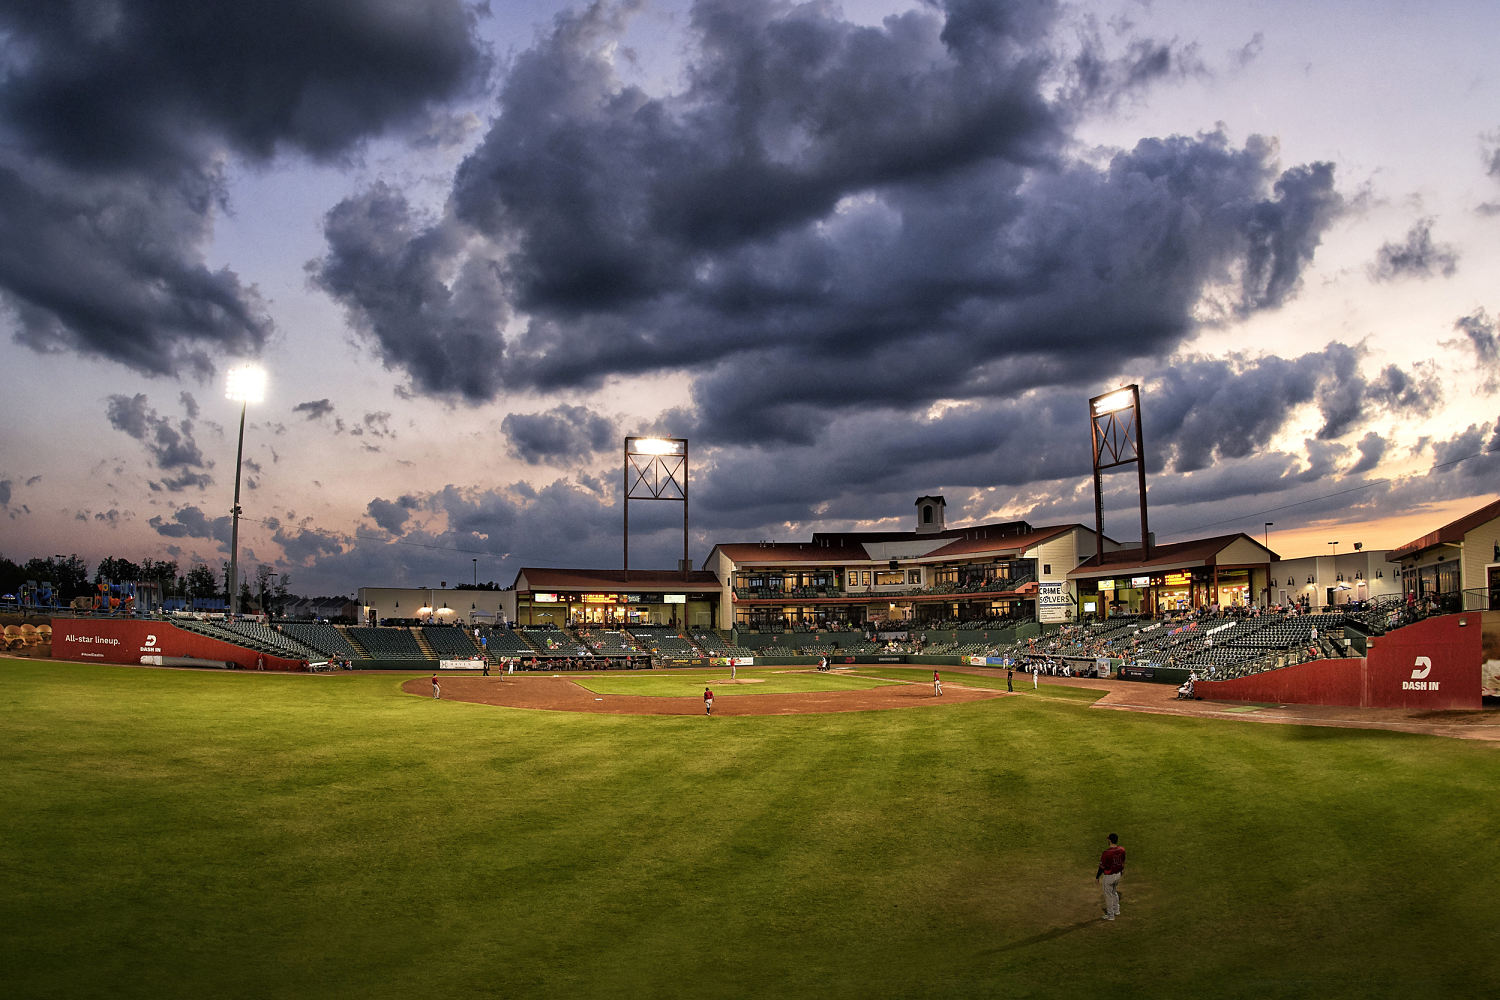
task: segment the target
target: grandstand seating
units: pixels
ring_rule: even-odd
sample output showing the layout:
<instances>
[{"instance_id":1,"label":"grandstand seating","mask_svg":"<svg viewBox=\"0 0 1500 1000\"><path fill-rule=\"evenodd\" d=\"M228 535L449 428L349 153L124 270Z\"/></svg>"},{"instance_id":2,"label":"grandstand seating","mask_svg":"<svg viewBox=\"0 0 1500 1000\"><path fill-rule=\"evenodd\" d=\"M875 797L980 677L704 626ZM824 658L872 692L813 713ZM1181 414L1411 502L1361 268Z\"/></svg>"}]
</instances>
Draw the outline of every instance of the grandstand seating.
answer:
<instances>
[{"instance_id":1,"label":"grandstand seating","mask_svg":"<svg viewBox=\"0 0 1500 1000\"><path fill-rule=\"evenodd\" d=\"M267 625L249 621L235 621L222 624L225 629L257 644L256 648L265 647L268 652L275 651L275 655L294 659L315 660L322 659L322 654L317 650Z\"/></svg>"},{"instance_id":2,"label":"grandstand seating","mask_svg":"<svg viewBox=\"0 0 1500 1000\"><path fill-rule=\"evenodd\" d=\"M347 629L350 636L362 646L373 660L412 660L431 661L423 651L409 628L372 627L368 626L352 626Z\"/></svg>"},{"instance_id":3,"label":"grandstand seating","mask_svg":"<svg viewBox=\"0 0 1500 1000\"><path fill-rule=\"evenodd\" d=\"M516 633L528 646L532 652L556 655L568 655L578 653L579 642L557 627L552 625L542 626L522 626L517 628Z\"/></svg>"},{"instance_id":4,"label":"grandstand seating","mask_svg":"<svg viewBox=\"0 0 1500 1000\"><path fill-rule=\"evenodd\" d=\"M702 651L690 641L684 638L676 627L668 626L633 626L631 632L637 642L657 655L673 657L694 657L702 655Z\"/></svg>"},{"instance_id":5,"label":"grandstand seating","mask_svg":"<svg viewBox=\"0 0 1500 1000\"><path fill-rule=\"evenodd\" d=\"M278 625L282 633L315 650L324 656L336 659L359 659L364 657L335 626L322 622L285 622Z\"/></svg>"},{"instance_id":6,"label":"grandstand seating","mask_svg":"<svg viewBox=\"0 0 1500 1000\"><path fill-rule=\"evenodd\" d=\"M491 628L481 631L481 636L487 638L486 648L491 656L507 657L529 655L536 651L509 627L503 628Z\"/></svg>"},{"instance_id":7,"label":"grandstand seating","mask_svg":"<svg viewBox=\"0 0 1500 1000\"><path fill-rule=\"evenodd\" d=\"M470 658L480 655L480 650L475 643L470 632L461 627L450 625L430 625L422 627L422 634L435 654L441 659L453 659Z\"/></svg>"}]
</instances>

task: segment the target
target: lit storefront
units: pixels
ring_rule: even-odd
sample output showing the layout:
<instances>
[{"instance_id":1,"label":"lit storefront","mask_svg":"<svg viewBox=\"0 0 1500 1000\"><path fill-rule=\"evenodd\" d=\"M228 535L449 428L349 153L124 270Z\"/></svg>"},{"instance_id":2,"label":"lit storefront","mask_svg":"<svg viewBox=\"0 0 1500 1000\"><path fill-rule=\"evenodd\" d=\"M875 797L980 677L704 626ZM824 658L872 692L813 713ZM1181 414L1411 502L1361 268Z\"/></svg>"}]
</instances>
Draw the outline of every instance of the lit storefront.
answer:
<instances>
[{"instance_id":1,"label":"lit storefront","mask_svg":"<svg viewBox=\"0 0 1500 1000\"><path fill-rule=\"evenodd\" d=\"M519 573L514 587L515 621L522 625L590 625L619 628L652 625L705 628L713 626L720 598L718 581L710 572L694 571L684 580L681 572L632 570L628 582L619 570L571 570L526 568Z\"/></svg>"},{"instance_id":2,"label":"lit storefront","mask_svg":"<svg viewBox=\"0 0 1500 1000\"><path fill-rule=\"evenodd\" d=\"M1252 605L1267 585L1274 554L1245 534L1154 546L1149 560L1142 562L1140 549L1107 552L1101 566L1097 557L1087 560L1069 575L1078 588L1080 613L1090 617L1106 617L1119 614L1146 615L1169 614L1212 606L1223 608Z\"/></svg>"}]
</instances>

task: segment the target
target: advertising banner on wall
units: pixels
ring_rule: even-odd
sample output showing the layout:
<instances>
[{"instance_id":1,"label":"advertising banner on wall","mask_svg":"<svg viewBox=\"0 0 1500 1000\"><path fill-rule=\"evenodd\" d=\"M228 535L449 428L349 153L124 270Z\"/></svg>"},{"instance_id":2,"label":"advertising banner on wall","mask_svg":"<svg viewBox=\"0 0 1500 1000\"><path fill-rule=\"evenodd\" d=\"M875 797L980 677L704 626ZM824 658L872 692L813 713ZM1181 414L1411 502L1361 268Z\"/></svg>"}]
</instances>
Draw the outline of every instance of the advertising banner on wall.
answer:
<instances>
[{"instance_id":1,"label":"advertising banner on wall","mask_svg":"<svg viewBox=\"0 0 1500 1000\"><path fill-rule=\"evenodd\" d=\"M1062 582L1040 582L1038 589L1037 605L1038 621L1045 623L1058 623L1071 620L1072 602L1066 592L1066 584Z\"/></svg>"},{"instance_id":2,"label":"advertising banner on wall","mask_svg":"<svg viewBox=\"0 0 1500 1000\"><path fill-rule=\"evenodd\" d=\"M1433 617L1388 633L1369 646L1363 705L1375 707L1423 708L1433 710L1478 709L1480 705L1480 666L1483 661L1480 612Z\"/></svg>"},{"instance_id":3,"label":"advertising banner on wall","mask_svg":"<svg viewBox=\"0 0 1500 1000\"><path fill-rule=\"evenodd\" d=\"M169 622L157 619L101 618L57 619L53 619L53 654L56 659L159 666L230 665L241 669L298 670L305 668L305 662L267 655L211 637L180 629Z\"/></svg>"}]
</instances>

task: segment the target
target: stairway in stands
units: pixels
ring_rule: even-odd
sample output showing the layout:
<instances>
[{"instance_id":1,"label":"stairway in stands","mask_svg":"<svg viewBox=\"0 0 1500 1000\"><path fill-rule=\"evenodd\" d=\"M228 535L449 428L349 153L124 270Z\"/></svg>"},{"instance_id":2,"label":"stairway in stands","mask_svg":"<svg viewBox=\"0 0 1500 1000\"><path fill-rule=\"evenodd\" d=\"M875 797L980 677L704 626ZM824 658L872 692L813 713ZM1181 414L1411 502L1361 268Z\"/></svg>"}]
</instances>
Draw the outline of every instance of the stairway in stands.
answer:
<instances>
[{"instance_id":1,"label":"stairway in stands","mask_svg":"<svg viewBox=\"0 0 1500 1000\"><path fill-rule=\"evenodd\" d=\"M357 653L360 658L367 659L372 658L365 647L343 626L337 625L335 626Z\"/></svg>"}]
</instances>

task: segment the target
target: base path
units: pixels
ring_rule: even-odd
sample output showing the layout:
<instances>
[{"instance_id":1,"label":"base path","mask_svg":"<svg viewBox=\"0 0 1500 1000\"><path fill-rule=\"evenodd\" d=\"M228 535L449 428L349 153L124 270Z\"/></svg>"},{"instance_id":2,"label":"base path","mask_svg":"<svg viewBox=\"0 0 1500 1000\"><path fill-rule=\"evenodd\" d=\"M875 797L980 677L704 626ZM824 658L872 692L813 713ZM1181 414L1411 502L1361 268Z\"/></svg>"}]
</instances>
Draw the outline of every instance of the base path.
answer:
<instances>
[{"instance_id":1,"label":"base path","mask_svg":"<svg viewBox=\"0 0 1500 1000\"><path fill-rule=\"evenodd\" d=\"M702 696L673 697L595 694L568 677L509 675L503 678L466 675L439 677L443 699L517 708L624 715L704 715ZM945 683L943 697L933 696L931 683L890 683L866 689L778 694L729 693L734 684L715 684L714 716L762 716L846 712L953 705L1007 696L1005 692ZM404 681L401 688L409 694L431 697L430 674Z\"/></svg>"}]
</instances>

